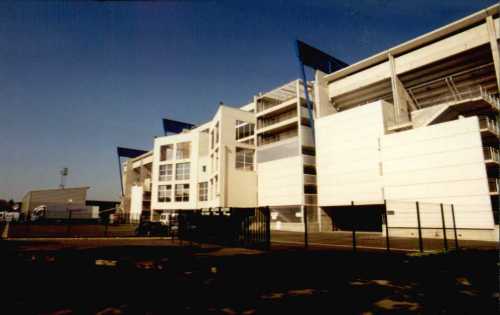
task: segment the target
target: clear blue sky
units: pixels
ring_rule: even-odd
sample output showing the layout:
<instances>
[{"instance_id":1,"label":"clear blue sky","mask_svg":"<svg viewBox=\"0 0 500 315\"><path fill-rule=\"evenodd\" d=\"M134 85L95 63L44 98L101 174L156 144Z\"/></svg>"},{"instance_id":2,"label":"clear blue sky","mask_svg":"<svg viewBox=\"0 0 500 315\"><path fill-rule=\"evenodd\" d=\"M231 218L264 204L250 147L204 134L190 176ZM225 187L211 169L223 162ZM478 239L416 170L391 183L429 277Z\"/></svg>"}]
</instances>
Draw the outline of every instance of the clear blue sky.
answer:
<instances>
[{"instance_id":1,"label":"clear blue sky","mask_svg":"<svg viewBox=\"0 0 500 315\"><path fill-rule=\"evenodd\" d=\"M150 150L154 136L162 133L161 118L165 117L197 123L210 119L220 101L234 106L246 104L255 94L299 77L293 46L293 40L299 38L347 62L352 63L496 3L496 0L406 1L378 0L366 1L288 1L241 2L237 3L218 1L94 2L0 2L0 199L20 198L30 189L56 187L59 183L58 169L69 166L68 186L91 185L89 198L111 200L119 198L119 181L115 151L117 145Z\"/></svg>"}]
</instances>

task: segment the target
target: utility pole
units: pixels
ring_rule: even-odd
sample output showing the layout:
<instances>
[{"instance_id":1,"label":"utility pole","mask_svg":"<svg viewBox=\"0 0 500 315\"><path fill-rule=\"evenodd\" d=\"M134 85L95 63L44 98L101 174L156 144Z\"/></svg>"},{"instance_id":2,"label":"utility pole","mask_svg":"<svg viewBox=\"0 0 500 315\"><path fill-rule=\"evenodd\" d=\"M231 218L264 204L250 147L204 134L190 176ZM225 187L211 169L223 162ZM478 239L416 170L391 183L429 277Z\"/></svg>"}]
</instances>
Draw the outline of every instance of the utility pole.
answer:
<instances>
[{"instance_id":1,"label":"utility pole","mask_svg":"<svg viewBox=\"0 0 500 315\"><path fill-rule=\"evenodd\" d=\"M65 188L66 178L68 174L68 169L69 168L65 167L60 170L60 172L61 178L59 187L62 189L64 189Z\"/></svg>"}]
</instances>

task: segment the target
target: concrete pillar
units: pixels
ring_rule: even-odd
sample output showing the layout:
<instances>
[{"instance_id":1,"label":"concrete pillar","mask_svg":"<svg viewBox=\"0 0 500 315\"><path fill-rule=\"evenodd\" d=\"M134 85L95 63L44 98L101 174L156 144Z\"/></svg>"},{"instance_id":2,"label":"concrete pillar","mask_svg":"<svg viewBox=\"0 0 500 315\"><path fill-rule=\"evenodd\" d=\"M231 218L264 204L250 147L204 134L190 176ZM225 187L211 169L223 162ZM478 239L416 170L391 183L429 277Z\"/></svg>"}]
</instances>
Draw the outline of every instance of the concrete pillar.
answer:
<instances>
[{"instance_id":1,"label":"concrete pillar","mask_svg":"<svg viewBox=\"0 0 500 315\"><path fill-rule=\"evenodd\" d=\"M496 75L497 87L500 92L500 54L494 22L492 16L488 16L486 19L487 28L489 37L490 45L492 53L494 64L495 71Z\"/></svg>"},{"instance_id":2,"label":"concrete pillar","mask_svg":"<svg viewBox=\"0 0 500 315\"><path fill-rule=\"evenodd\" d=\"M326 80L324 78L326 74L318 70L315 71L314 94L314 102L315 116L319 117L331 114L338 111L332 106L329 100L327 84Z\"/></svg>"},{"instance_id":3,"label":"concrete pillar","mask_svg":"<svg viewBox=\"0 0 500 315\"><path fill-rule=\"evenodd\" d=\"M391 77L391 82L393 98L394 112L395 116L396 124L402 124L410 122L409 113L411 109L417 109L415 104L407 92L402 83L398 77L396 72L395 63L394 57L390 54L388 54L388 58L390 67Z\"/></svg>"}]
</instances>

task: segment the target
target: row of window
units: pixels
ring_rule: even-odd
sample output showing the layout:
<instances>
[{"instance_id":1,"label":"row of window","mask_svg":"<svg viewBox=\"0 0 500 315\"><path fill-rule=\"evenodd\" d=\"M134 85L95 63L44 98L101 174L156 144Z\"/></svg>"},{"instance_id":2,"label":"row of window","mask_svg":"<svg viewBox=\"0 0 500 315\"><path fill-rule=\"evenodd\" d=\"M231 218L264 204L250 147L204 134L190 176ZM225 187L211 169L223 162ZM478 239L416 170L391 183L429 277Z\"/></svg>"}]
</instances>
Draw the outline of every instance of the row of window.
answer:
<instances>
[{"instance_id":1,"label":"row of window","mask_svg":"<svg viewBox=\"0 0 500 315\"><path fill-rule=\"evenodd\" d=\"M217 122L214 128L210 133L211 144L210 148L213 149L215 145L219 143L219 123Z\"/></svg>"},{"instance_id":2,"label":"row of window","mask_svg":"<svg viewBox=\"0 0 500 315\"><path fill-rule=\"evenodd\" d=\"M255 128L255 124L251 123L248 123L244 121L237 120L236 123L236 140L237 140L249 137L254 135Z\"/></svg>"},{"instance_id":3,"label":"row of window","mask_svg":"<svg viewBox=\"0 0 500 315\"><path fill-rule=\"evenodd\" d=\"M236 159L235 168L242 170L253 171L255 162L254 159L255 150L251 149L236 147ZM190 180L190 162L186 162L184 163L175 163L175 180ZM174 172L173 168L174 164L163 164L159 166L159 181L172 181L174 177ZM218 150L215 155L215 160L212 155L212 168L213 170L217 169L218 163ZM204 172L206 168L204 165ZM215 161L215 165L213 164Z\"/></svg>"},{"instance_id":4,"label":"row of window","mask_svg":"<svg viewBox=\"0 0 500 315\"><path fill-rule=\"evenodd\" d=\"M240 169L244 170L253 171L254 169L254 156L255 150L252 149L240 148L237 147L236 150L236 166L235 164L236 169Z\"/></svg>"},{"instance_id":5,"label":"row of window","mask_svg":"<svg viewBox=\"0 0 500 315\"><path fill-rule=\"evenodd\" d=\"M188 162L184 163L179 163L175 164L175 179L178 180L189 180L190 178L190 164L191 163ZM158 180L161 181L171 181L173 178L173 164L165 164L159 166L159 176Z\"/></svg>"},{"instance_id":6,"label":"row of window","mask_svg":"<svg viewBox=\"0 0 500 315\"><path fill-rule=\"evenodd\" d=\"M188 202L189 200L189 189L190 185L188 184L175 184L175 194L174 198L176 202ZM159 185L158 188L158 202L172 202L172 185Z\"/></svg>"},{"instance_id":7,"label":"row of window","mask_svg":"<svg viewBox=\"0 0 500 315\"><path fill-rule=\"evenodd\" d=\"M191 143L189 142L184 142L180 143L177 143L176 146L175 155L175 159L179 160L184 159L188 159L190 158L191 148ZM174 159L174 144L168 144L166 145L162 145L160 148L160 161L170 161Z\"/></svg>"},{"instance_id":8,"label":"row of window","mask_svg":"<svg viewBox=\"0 0 500 315\"><path fill-rule=\"evenodd\" d=\"M171 202L175 199L175 202L188 202L190 197L189 194L190 184L175 184L175 194L172 199L172 185L158 185L158 202ZM198 184L198 191L199 201L208 201L208 182L203 182Z\"/></svg>"}]
</instances>

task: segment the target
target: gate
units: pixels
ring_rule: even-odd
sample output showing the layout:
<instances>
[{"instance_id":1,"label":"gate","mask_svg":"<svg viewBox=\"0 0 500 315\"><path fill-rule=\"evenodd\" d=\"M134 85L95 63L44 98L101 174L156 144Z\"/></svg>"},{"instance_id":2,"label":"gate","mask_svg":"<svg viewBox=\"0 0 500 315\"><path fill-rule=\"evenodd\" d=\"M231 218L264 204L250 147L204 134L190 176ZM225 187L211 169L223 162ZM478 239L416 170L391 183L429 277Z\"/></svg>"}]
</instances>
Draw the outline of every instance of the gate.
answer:
<instances>
[{"instance_id":1,"label":"gate","mask_svg":"<svg viewBox=\"0 0 500 315\"><path fill-rule=\"evenodd\" d=\"M178 237L183 240L192 241L202 243L212 243L227 246L233 246L262 249L268 249L270 245L270 212L268 207L263 207L259 208L215 208L199 210L180 210L177 212L178 224Z\"/></svg>"}]
</instances>

